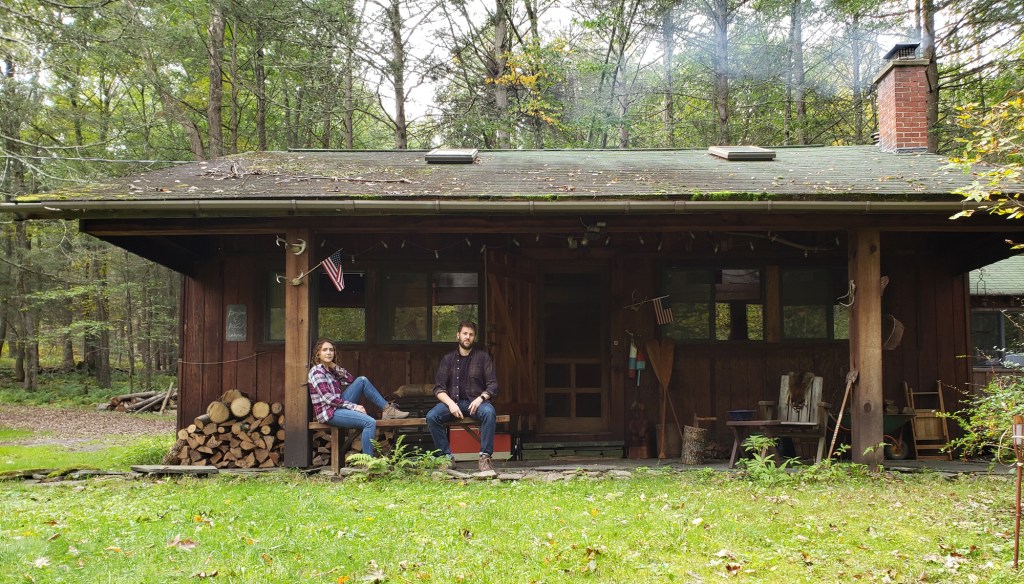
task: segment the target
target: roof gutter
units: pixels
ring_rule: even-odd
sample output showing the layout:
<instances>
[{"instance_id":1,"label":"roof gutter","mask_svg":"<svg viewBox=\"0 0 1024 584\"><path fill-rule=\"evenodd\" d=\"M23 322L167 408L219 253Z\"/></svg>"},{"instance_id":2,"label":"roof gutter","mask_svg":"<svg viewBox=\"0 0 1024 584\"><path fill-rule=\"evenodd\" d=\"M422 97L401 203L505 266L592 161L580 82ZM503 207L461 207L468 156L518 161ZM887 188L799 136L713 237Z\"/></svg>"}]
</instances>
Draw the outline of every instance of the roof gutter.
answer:
<instances>
[{"instance_id":1,"label":"roof gutter","mask_svg":"<svg viewBox=\"0 0 1024 584\"><path fill-rule=\"evenodd\" d=\"M963 201L813 201L645 200L623 199L614 200L550 200L386 199L353 199L335 200L313 199L207 199L128 201L53 201L20 203L12 202L0 203L0 212L9 213L20 219L73 218L88 216L145 217L150 216L183 217L229 216L236 217L313 215L337 213L348 215L421 215L498 214L531 215L589 213L614 214L678 214L735 211L745 212L882 213L950 213L981 208L980 203Z\"/></svg>"}]
</instances>

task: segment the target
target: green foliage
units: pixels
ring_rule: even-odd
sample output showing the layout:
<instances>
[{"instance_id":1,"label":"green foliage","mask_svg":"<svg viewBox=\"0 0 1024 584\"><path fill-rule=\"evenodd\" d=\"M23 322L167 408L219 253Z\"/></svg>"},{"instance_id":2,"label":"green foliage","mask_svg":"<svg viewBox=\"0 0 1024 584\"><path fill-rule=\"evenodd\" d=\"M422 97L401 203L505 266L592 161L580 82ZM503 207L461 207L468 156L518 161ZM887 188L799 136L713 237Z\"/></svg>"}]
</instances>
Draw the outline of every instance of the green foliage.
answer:
<instances>
[{"instance_id":1,"label":"green foliage","mask_svg":"<svg viewBox=\"0 0 1024 584\"><path fill-rule=\"evenodd\" d=\"M795 481L794 476L787 467L800 465L796 459L787 460L781 463L777 463L774 455L767 452L776 447L776 440L762 435L755 434L747 438L742 445L745 451L750 454L750 458L740 460L737 464L742 466L744 470L743 476L749 480L764 486L772 486Z\"/></svg>"},{"instance_id":2,"label":"green foliage","mask_svg":"<svg viewBox=\"0 0 1024 584\"><path fill-rule=\"evenodd\" d=\"M1024 203L1021 199L1022 177L1024 170L1024 94L1016 92L1003 101L987 109L977 103L969 103L958 108L957 123L968 135L957 139L962 145L960 156L952 160L967 172L974 172L977 178L967 187L960 191L966 200L982 204L982 210L1011 219L1024 218ZM958 213L952 217L970 216L974 210L967 209Z\"/></svg>"},{"instance_id":3,"label":"green foliage","mask_svg":"<svg viewBox=\"0 0 1024 584\"><path fill-rule=\"evenodd\" d=\"M950 441L950 447L966 457L974 457L991 455L996 462L1009 463L1015 460L1012 448L1011 429L1014 415L1024 415L1024 376L1016 375L993 377L987 385L976 390L975 395L968 397L960 409L947 415L956 422L963 431L963 435Z\"/></svg>"},{"instance_id":4,"label":"green foliage","mask_svg":"<svg viewBox=\"0 0 1024 584\"><path fill-rule=\"evenodd\" d=\"M101 388L94 377L85 372L77 371L68 372L54 371L46 371L39 376L39 388L29 391L13 380L8 360L0 366L0 403L47 405L89 405L108 401L111 397L129 392L129 383L125 372L115 371L112 386L108 388ZM177 378L166 372L154 377L153 386L165 388Z\"/></svg>"},{"instance_id":5,"label":"green foliage","mask_svg":"<svg viewBox=\"0 0 1024 584\"><path fill-rule=\"evenodd\" d=\"M176 440L174 433L162 436L151 436L138 438L119 452L113 459L117 467L126 469L134 465L154 465L161 464L165 456Z\"/></svg>"},{"instance_id":6,"label":"green foliage","mask_svg":"<svg viewBox=\"0 0 1024 584\"><path fill-rule=\"evenodd\" d=\"M350 454L346 459L347 464L356 467L365 468L370 476L379 476L400 477L410 474L419 474L426 470L441 468L448 465L448 459L437 455L436 451L424 452L419 447L410 447L404 443L405 435L399 435L391 447L386 449L379 441L373 440L374 450L379 454L375 457L365 453Z\"/></svg>"}]
</instances>

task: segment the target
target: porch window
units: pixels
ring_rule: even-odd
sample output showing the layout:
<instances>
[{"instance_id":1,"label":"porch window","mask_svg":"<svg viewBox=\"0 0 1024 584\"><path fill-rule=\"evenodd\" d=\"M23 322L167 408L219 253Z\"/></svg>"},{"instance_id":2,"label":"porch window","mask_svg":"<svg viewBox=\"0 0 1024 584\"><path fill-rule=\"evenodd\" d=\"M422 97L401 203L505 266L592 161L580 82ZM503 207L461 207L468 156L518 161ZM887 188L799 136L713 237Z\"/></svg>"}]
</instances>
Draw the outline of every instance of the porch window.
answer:
<instances>
[{"instance_id":1,"label":"porch window","mask_svg":"<svg viewBox=\"0 0 1024 584\"><path fill-rule=\"evenodd\" d=\"M848 339L849 321L847 309L836 300L846 292L843 286L845 271L829 268L782 268L781 274L782 330L783 338L791 340L798 339Z\"/></svg>"},{"instance_id":2,"label":"porch window","mask_svg":"<svg viewBox=\"0 0 1024 584\"><path fill-rule=\"evenodd\" d=\"M383 342L446 342L454 339L457 325L461 320L479 321L479 275L474 272L418 272L398 273L384 273L381 278L380 315Z\"/></svg>"},{"instance_id":3,"label":"porch window","mask_svg":"<svg viewBox=\"0 0 1024 584\"><path fill-rule=\"evenodd\" d=\"M971 312L972 336L974 348L974 364L980 366L1001 366L1024 367L1024 329L1024 311L1012 310L975 310Z\"/></svg>"},{"instance_id":4,"label":"porch window","mask_svg":"<svg viewBox=\"0 0 1024 584\"><path fill-rule=\"evenodd\" d=\"M360 343L366 341L366 273L346 272L344 276L345 289L338 291L327 275L321 271L318 278L317 336L331 339L341 343Z\"/></svg>"},{"instance_id":5,"label":"porch window","mask_svg":"<svg viewBox=\"0 0 1024 584\"><path fill-rule=\"evenodd\" d=\"M673 311L674 321L662 326L662 335L678 340L764 340L764 309L761 270L745 268L714 269L710 268L670 268L664 272L664 285L661 293L670 296L667 300Z\"/></svg>"}]
</instances>

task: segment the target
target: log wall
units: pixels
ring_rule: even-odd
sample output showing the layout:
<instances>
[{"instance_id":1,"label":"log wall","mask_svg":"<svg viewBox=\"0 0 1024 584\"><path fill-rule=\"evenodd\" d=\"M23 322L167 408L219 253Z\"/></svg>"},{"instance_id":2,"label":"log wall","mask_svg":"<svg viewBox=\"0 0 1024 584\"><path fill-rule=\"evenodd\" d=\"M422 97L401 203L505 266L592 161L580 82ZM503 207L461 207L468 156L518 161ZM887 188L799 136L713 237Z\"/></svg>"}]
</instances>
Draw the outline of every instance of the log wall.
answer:
<instances>
[{"instance_id":1,"label":"log wall","mask_svg":"<svg viewBox=\"0 0 1024 584\"><path fill-rule=\"evenodd\" d=\"M263 342L265 271L283 263L280 249L246 250L243 243L224 240L221 255L208 260L183 281L184 326L181 345L179 427L183 427L205 411L206 405L230 388L245 391L253 400L284 402L284 344ZM902 342L896 350L883 352L885 398L903 406L902 381L918 388L929 388L942 379L948 409L955 408L971 379L969 324L969 298L966 276L951 274L942 268L943 259L937 234L882 234L882 274L891 277L882 302L883 313L894 315L906 326ZM756 342L678 343L671 392L681 424L690 424L694 415L719 417L713 436L727 441L726 412L733 409L756 409L758 400L777 400L779 376L790 370L812 371L824 377L824 400L839 405L849 361L847 342ZM639 384L626 376L625 360L629 340L626 329L650 338L657 335L652 316L625 309L635 291L648 297L656 290L660 266L694 261L694 255L668 257L641 250L623 253L611 249L605 252L610 272L611 340L619 342L610 349L611 395L621 396L614 405L623 424L613 429L613 436L623 437L630 404L635 398L645 403L651 421L656 423L660 406L657 380L649 369ZM340 361L356 375L367 375L385 395L404 384L432 380L437 362L451 345L405 345L377 347L339 345ZM246 304L248 320L246 341L226 342L224 319L227 304ZM763 265L776 265L786 258L759 258ZM838 250L833 263L842 266L844 250ZM701 257L704 264L729 258ZM804 255L793 253L788 262L799 261Z\"/></svg>"}]
</instances>

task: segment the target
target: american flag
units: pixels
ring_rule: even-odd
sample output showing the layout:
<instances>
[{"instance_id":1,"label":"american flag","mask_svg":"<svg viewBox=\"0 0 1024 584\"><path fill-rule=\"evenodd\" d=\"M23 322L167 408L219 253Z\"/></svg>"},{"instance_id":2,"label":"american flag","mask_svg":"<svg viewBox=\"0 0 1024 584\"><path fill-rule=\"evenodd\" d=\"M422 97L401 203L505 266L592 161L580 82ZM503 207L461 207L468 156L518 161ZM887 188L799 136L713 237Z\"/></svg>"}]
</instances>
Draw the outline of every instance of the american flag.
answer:
<instances>
[{"instance_id":1,"label":"american flag","mask_svg":"<svg viewBox=\"0 0 1024 584\"><path fill-rule=\"evenodd\" d=\"M342 264L342 253L339 249L322 263L324 270L327 274L336 288L339 292L343 290L345 286Z\"/></svg>"},{"instance_id":2,"label":"american flag","mask_svg":"<svg viewBox=\"0 0 1024 584\"><path fill-rule=\"evenodd\" d=\"M653 299L654 309L657 323L661 326L675 321L671 308L672 307L665 307L662 302L662 297Z\"/></svg>"}]
</instances>

